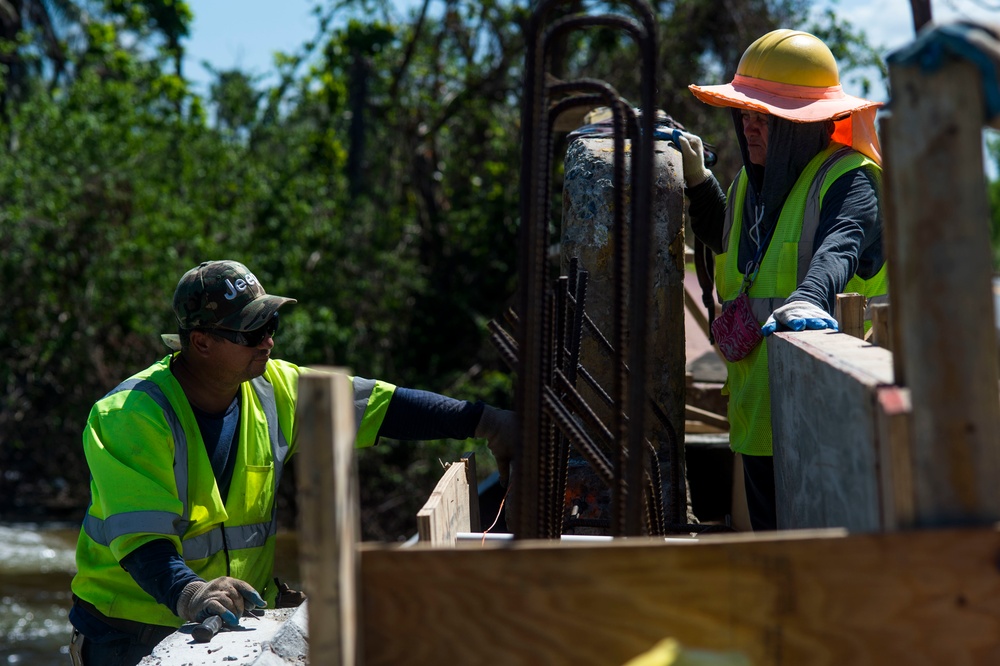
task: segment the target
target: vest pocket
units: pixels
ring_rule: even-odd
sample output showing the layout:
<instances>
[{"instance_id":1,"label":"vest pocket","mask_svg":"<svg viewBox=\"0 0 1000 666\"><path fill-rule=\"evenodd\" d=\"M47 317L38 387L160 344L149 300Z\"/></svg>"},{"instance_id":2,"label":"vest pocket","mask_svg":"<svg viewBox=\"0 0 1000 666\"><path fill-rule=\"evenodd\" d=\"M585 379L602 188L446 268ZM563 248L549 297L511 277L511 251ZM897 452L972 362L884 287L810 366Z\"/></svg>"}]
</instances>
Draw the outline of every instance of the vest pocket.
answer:
<instances>
[{"instance_id":1,"label":"vest pocket","mask_svg":"<svg viewBox=\"0 0 1000 666\"><path fill-rule=\"evenodd\" d=\"M246 484L244 500L244 508L248 522L260 522L264 520L270 520L271 508L274 497L274 468L273 464L264 466L258 465L246 465Z\"/></svg>"}]
</instances>

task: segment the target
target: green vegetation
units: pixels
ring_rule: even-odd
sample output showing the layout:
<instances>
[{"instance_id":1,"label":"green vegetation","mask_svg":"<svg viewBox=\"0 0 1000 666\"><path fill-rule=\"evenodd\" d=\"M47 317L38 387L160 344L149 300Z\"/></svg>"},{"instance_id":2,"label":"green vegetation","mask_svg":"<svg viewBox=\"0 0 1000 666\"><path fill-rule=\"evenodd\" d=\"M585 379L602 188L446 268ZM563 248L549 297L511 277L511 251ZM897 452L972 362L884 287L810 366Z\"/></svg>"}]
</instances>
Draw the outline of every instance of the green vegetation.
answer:
<instances>
[{"instance_id":1,"label":"green vegetation","mask_svg":"<svg viewBox=\"0 0 1000 666\"><path fill-rule=\"evenodd\" d=\"M397 15L391 2L321 2L316 9L317 36L294 53L275 56L279 81L268 87L241 71L217 71L208 100L194 94L180 64L192 17L191 3L178 0L20 1L7 2L17 21L0 20L0 230L0 271L7 313L0 321L0 386L0 464L4 518L80 517L88 500L86 471L78 436L93 401L165 352L157 336L174 328L169 305L176 279L190 266L209 258L237 258L253 268L269 291L298 298L283 324L276 355L304 365L343 365L358 374L510 407L513 381L487 341L486 322L501 315L516 291L520 94L526 3L507 0L457 0L419 5L409 16ZM687 94L687 83L722 79L754 37L780 25L804 26L832 40L848 66L879 63L862 34L830 12L816 25L805 25L809 3L799 0L745 0L733 3L680 0L659 3L661 108L720 148L722 173L732 172L736 160L729 125ZM414 531L413 514L440 474L438 459L453 459L472 444L465 442L385 445L361 454L365 537L393 540ZM638 100L635 47L619 35L599 30L571 35L560 77L590 76L611 81L628 100ZM490 472L491 458L480 444L480 470ZM999 209L1000 189L993 183L994 212Z\"/></svg>"}]
</instances>

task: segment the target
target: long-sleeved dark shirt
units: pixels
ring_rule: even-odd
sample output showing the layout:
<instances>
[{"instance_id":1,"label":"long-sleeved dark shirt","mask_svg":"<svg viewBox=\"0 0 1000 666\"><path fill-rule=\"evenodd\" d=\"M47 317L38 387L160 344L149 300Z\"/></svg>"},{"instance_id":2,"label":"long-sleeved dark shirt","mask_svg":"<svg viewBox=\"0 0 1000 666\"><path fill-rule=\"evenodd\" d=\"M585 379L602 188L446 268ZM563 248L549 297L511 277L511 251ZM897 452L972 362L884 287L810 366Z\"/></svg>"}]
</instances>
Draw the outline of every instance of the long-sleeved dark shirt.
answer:
<instances>
[{"instance_id":1,"label":"long-sleeved dark shirt","mask_svg":"<svg viewBox=\"0 0 1000 666\"><path fill-rule=\"evenodd\" d=\"M884 260L876 181L874 176L862 167L847 172L831 184L824 196L814 243L814 256L804 280L785 301L805 300L831 313L834 309L836 294L842 292L849 279L856 274L865 279L873 277L882 267ZM714 176L701 184L685 190L690 202L689 211L693 232L716 254L723 252L722 239L727 197ZM742 272L753 255L753 246L749 236L748 225L744 224L739 244L738 267Z\"/></svg>"},{"instance_id":2,"label":"long-sleeved dark shirt","mask_svg":"<svg viewBox=\"0 0 1000 666\"><path fill-rule=\"evenodd\" d=\"M473 437L485 406L482 402L471 403L431 392L399 387L395 390L379 431L379 437L407 440L423 440L449 438L464 439ZM201 579L186 564L171 542L158 538L137 548L122 559L121 563L140 587L158 602L174 611L181 591L188 583ZM240 405L238 396L224 414L213 415L193 408L224 502L228 494L238 448ZM70 619L74 626L94 642L104 642L127 636L75 604L70 613Z\"/></svg>"}]
</instances>

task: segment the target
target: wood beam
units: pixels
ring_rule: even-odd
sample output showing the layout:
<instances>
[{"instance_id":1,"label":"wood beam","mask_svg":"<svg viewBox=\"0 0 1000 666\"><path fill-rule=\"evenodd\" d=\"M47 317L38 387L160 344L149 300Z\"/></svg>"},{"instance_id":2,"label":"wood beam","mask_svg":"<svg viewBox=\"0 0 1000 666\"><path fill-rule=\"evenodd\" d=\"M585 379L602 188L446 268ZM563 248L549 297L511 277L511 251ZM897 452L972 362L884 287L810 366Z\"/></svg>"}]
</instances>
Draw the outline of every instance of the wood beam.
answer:
<instances>
[{"instance_id":1,"label":"wood beam","mask_svg":"<svg viewBox=\"0 0 1000 666\"><path fill-rule=\"evenodd\" d=\"M448 546L455 545L457 532L471 532L469 497L470 490L467 475L467 465L463 462L451 463L417 515L417 527L420 541L436 546Z\"/></svg>"},{"instance_id":2,"label":"wood beam","mask_svg":"<svg viewBox=\"0 0 1000 666\"><path fill-rule=\"evenodd\" d=\"M300 375L296 418L299 451L295 457L298 507L299 559L304 589L310 600L309 616L310 658L312 663L336 666L353 666L362 662L358 623L358 566L357 544L360 538L358 481L355 450L355 418L352 386L348 369L327 368Z\"/></svg>"},{"instance_id":3,"label":"wood beam","mask_svg":"<svg viewBox=\"0 0 1000 666\"><path fill-rule=\"evenodd\" d=\"M363 623L367 665L424 664L593 665L621 664L669 636L689 647L742 652L757 666L804 664L815 666L911 664L987 665L1000 660L1000 576L997 569L1000 535L995 528L848 535L835 531L785 532L769 537L706 537L686 545L643 539L587 544L524 541L446 549L362 547Z\"/></svg>"},{"instance_id":4,"label":"wood beam","mask_svg":"<svg viewBox=\"0 0 1000 666\"><path fill-rule=\"evenodd\" d=\"M893 384L892 354L888 351L842 333L827 331L778 332L767 338L776 496L779 529L845 527L854 531L879 530L881 520L877 441L876 392L878 387Z\"/></svg>"},{"instance_id":5,"label":"wood beam","mask_svg":"<svg viewBox=\"0 0 1000 666\"><path fill-rule=\"evenodd\" d=\"M904 372L913 407L912 453L916 524L920 526L989 523L1000 519L1000 392L998 388L998 359L992 287L992 261L988 203L982 151L982 129L985 121L981 77L974 64L949 60L930 73L917 67L891 64L889 70L893 96L888 126L885 178L891 197L893 259L897 272L891 282L893 325L902 344Z\"/></svg>"}]
</instances>

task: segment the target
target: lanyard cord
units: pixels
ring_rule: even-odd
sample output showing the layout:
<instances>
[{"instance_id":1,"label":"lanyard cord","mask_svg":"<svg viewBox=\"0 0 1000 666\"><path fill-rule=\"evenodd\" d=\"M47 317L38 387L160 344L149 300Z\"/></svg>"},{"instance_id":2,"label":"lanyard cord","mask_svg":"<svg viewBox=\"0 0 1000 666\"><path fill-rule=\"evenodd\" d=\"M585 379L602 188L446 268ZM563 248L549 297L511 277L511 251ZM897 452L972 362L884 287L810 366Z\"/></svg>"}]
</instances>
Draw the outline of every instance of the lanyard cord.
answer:
<instances>
[{"instance_id":1,"label":"lanyard cord","mask_svg":"<svg viewBox=\"0 0 1000 666\"><path fill-rule=\"evenodd\" d=\"M748 293L760 269L760 264L765 248L769 243L771 237L777 225L771 229L766 238L762 242L760 234L764 212L763 204L759 203L755 192L751 192L752 203L755 214L755 221L748 231L750 239L755 247L754 257L747 263L741 288L741 293Z\"/></svg>"}]
</instances>

